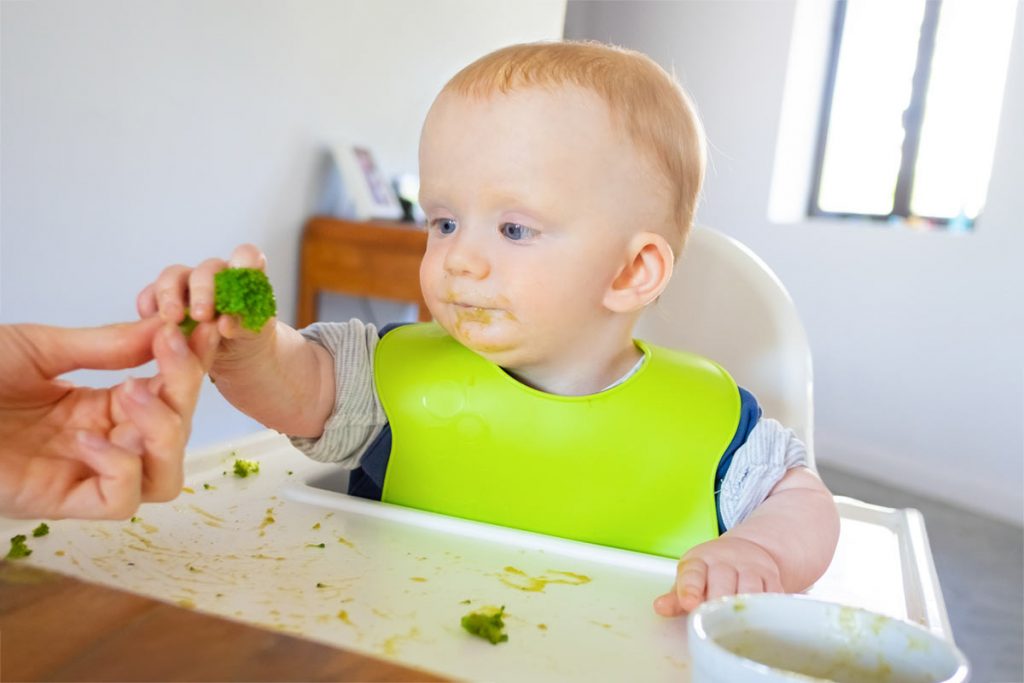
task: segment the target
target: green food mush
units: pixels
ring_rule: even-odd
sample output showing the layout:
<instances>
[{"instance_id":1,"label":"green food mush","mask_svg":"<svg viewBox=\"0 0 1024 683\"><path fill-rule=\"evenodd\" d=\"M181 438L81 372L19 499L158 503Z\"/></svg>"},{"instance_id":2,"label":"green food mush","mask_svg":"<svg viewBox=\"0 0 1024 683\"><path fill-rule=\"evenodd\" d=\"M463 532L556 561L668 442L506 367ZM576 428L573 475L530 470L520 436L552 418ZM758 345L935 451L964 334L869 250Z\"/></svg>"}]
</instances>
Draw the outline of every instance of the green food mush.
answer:
<instances>
[{"instance_id":1,"label":"green food mush","mask_svg":"<svg viewBox=\"0 0 1024 683\"><path fill-rule=\"evenodd\" d=\"M508 641L508 635L503 633L504 623L502 618L504 613L504 605L500 608L486 607L475 610L463 616L460 623L464 629L472 634L485 639L494 644Z\"/></svg>"},{"instance_id":2,"label":"green food mush","mask_svg":"<svg viewBox=\"0 0 1024 683\"><path fill-rule=\"evenodd\" d=\"M267 321L276 315L276 303L272 287L265 273L259 269L247 268L227 268L214 275L214 309L219 314L235 315L239 317L243 328L256 332L260 331ZM190 335L198 323L188 315L186 310L186 316L179 327L186 336Z\"/></svg>"},{"instance_id":3,"label":"green food mush","mask_svg":"<svg viewBox=\"0 0 1024 683\"><path fill-rule=\"evenodd\" d=\"M233 472L235 476L242 478L257 474L259 473L260 469L259 463L255 461L236 459L233 466Z\"/></svg>"},{"instance_id":4,"label":"green food mush","mask_svg":"<svg viewBox=\"0 0 1024 683\"><path fill-rule=\"evenodd\" d=\"M46 523L41 523L33 530L32 535L34 537L40 537L44 536L48 534L50 529Z\"/></svg>"},{"instance_id":5,"label":"green food mush","mask_svg":"<svg viewBox=\"0 0 1024 683\"><path fill-rule=\"evenodd\" d=\"M10 538L11 547L5 558L11 560L25 558L32 554L32 550L26 545L26 537L23 533Z\"/></svg>"}]
</instances>

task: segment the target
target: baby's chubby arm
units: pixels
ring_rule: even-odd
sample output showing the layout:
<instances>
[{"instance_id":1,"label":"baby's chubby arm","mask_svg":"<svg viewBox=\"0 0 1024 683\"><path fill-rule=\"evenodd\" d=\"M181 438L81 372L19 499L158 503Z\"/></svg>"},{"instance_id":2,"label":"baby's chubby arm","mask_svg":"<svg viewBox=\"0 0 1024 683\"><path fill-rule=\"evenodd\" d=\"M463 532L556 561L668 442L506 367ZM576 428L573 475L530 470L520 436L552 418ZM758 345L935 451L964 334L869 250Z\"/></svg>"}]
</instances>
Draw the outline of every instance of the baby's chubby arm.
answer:
<instances>
[{"instance_id":1,"label":"baby's chubby arm","mask_svg":"<svg viewBox=\"0 0 1024 683\"><path fill-rule=\"evenodd\" d=\"M789 471L774 487L766 500L745 520L718 538L695 547L685 554L678 564L676 582L671 590L654 601L655 611L664 616L677 616L694 609L705 600L738 593L797 592L807 588L824 573L832 559L839 536L839 517L833 498L821 480L806 467L797 467Z\"/></svg>"},{"instance_id":2,"label":"baby's chubby arm","mask_svg":"<svg viewBox=\"0 0 1024 683\"><path fill-rule=\"evenodd\" d=\"M216 323L221 338L210 372L217 388L236 408L268 427L293 436L319 437L332 410L335 396L333 360L324 348L303 338L299 332L274 318L257 333L244 329L236 316L221 315ZM266 258L258 248L248 243L236 248L228 261L212 257L194 268L181 265L170 266L139 294L137 301L138 313L144 318L159 315L166 321L180 324L186 312L198 322L214 320L214 274L229 267L265 268Z\"/></svg>"}]
</instances>

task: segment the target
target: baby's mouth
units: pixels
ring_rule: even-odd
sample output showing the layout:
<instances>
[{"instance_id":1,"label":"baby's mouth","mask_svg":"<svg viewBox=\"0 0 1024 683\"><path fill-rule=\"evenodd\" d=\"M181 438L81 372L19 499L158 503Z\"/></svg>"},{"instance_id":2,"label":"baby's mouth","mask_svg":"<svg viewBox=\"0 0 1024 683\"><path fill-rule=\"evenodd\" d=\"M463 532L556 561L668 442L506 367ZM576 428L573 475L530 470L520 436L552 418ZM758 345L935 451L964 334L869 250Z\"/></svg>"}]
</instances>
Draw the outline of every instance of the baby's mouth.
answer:
<instances>
[{"instance_id":1,"label":"baby's mouth","mask_svg":"<svg viewBox=\"0 0 1024 683\"><path fill-rule=\"evenodd\" d=\"M444 299L444 301L460 310L479 310L481 311L496 310L500 308L492 304L495 302L478 302L463 300L450 295Z\"/></svg>"},{"instance_id":2,"label":"baby's mouth","mask_svg":"<svg viewBox=\"0 0 1024 683\"><path fill-rule=\"evenodd\" d=\"M462 309L471 310L498 310L493 307L455 301L452 302L452 304L458 308Z\"/></svg>"}]
</instances>

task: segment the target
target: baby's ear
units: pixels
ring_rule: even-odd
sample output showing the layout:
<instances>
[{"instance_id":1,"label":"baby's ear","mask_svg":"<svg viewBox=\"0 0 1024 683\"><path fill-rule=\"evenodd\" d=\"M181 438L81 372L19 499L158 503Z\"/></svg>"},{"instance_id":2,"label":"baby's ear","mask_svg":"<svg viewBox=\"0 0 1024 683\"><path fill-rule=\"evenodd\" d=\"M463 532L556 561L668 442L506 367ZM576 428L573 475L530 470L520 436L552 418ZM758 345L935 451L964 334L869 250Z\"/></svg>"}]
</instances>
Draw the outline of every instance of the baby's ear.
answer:
<instances>
[{"instance_id":1,"label":"baby's ear","mask_svg":"<svg viewBox=\"0 0 1024 683\"><path fill-rule=\"evenodd\" d=\"M617 313L628 313L640 310L653 301L662 293L671 278L674 262L674 254L666 239L661 235L651 232L644 232L636 235L629 243L626 262L617 274L605 295L603 302L606 308Z\"/></svg>"}]
</instances>

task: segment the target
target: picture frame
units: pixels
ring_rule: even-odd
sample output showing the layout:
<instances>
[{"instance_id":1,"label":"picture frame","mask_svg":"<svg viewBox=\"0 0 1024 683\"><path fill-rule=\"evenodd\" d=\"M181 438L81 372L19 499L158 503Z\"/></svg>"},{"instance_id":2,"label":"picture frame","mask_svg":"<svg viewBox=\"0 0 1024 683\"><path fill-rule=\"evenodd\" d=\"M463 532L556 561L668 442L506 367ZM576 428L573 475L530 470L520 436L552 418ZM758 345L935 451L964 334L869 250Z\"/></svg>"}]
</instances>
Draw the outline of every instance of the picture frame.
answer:
<instances>
[{"instance_id":1,"label":"picture frame","mask_svg":"<svg viewBox=\"0 0 1024 683\"><path fill-rule=\"evenodd\" d=\"M352 143L345 141L339 141L330 146L330 153L340 181L340 185L333 212L340 217L362 220L379 219L397 220L402 218L403 210L394 189L380 170L371 149L365 145Z\"/></svg>"}]
</instances>

